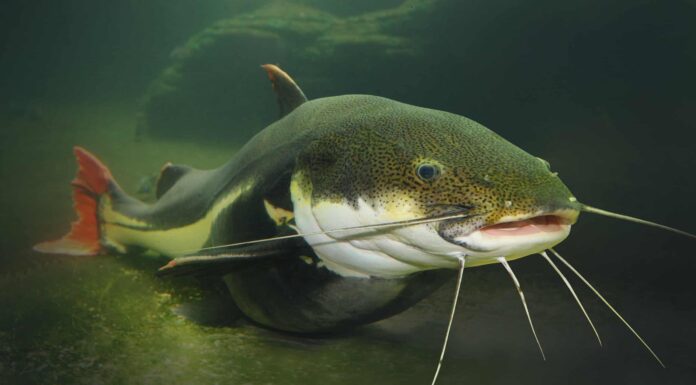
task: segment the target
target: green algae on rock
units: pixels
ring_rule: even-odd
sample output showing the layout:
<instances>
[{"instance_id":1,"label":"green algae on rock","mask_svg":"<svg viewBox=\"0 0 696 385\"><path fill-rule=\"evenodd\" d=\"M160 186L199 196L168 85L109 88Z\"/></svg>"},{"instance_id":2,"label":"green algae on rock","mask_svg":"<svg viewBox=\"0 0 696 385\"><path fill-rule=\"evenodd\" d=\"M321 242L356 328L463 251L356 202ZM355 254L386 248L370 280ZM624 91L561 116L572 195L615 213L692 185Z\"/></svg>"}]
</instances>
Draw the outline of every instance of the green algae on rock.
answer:
<instances>
[{"instance_id":1,"label":"green algae on rock","mask_svg":"<svg viewBox=\"0 0 696 385\"><path fill-rule=\"evenodd\" d=\"M263 101L272 98L263 81L255 74L259 64L282 62L284 66L295 69L299 79L311 90L328 83L332 74L360 66L372 67L379 65L382 74L402 59L420 53L421 40L403 27L423 24L415 20L424 18L437 1L431 0L407 0L395 7L347 17L339 17L306 5L278 2L272 2L251 12L217 22L195 35L171 53L171 63L155 78L142 100L138 121L138 134L185 139L205 137L244 140L274 120L276 114L271 104ZM381 63L356 61L357 57L382 57Z\"/></svg>"}]
</instances>

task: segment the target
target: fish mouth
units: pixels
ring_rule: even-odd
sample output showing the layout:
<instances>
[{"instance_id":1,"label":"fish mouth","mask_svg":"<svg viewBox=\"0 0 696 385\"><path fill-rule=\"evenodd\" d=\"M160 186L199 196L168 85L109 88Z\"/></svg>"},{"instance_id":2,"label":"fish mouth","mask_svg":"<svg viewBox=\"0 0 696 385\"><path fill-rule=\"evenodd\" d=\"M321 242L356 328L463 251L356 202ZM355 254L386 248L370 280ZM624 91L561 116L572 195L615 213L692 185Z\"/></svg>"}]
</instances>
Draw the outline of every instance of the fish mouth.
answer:
<instances>
[{"instance_id":1,"label":"fish mouth","mask_svg":"<svg viewBox=\"0 0 696 385\"><path fill-rule=\"evenodd\" d=\"M523 219L505 221L483 227L477 230L488 236L504 237L527 236L540 233L550 233L563 231L566 226L571 226L575 220L567 215L549 214L544 214Z\"/></svg>"},{"instance_id":2,"label":"fish mouth","mask_svg":"<svg viewBox=\"0 0 696 385\"><path fill-rule=\"evenodd\" d=\"M469 261L474 262L474 265L495 263L497 257L504 257L509 260L519 258L540 252L554 246L562 241L569 235L571 226L575 223L579 212L573 209L564 209L552 211L541 211L531 214L504 217L492 224L483 224L467 230L464 226L459 228L455 225L440 232L441 237L448 241L464 248Z\"/></svg>"}]
</instances>

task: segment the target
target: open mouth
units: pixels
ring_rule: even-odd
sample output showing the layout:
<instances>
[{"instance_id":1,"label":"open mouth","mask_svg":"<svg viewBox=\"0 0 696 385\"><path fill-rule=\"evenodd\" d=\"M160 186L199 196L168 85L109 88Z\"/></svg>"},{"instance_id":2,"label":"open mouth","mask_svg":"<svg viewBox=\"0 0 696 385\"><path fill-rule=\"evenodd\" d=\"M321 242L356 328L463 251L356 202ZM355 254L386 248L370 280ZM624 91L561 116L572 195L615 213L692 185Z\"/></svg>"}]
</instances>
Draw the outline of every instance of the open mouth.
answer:
<instances>
[{"instance_id":1,"label":"open mouth","mask_svg":"<svg viewBox=\"0 0 696 385\"><path fill-rule=\"evenodd\" d=\"M497 257L504 256L509 260L536 253L554 246L565 239L569 235L571 227L577 219L578 211L570 209L560 209L552 211L542 211L529 215L524 214L500 218L497 223L484 226L468 232L463 226L450 225L440 229L440 236L448 241L464 248L471 262L475 265L480 264L495 263Z\"/></svg>"},{"instance_id":2,"label":"open mouth","mask_svg":"<svg viewBox=\"0 0 696 385\"><path fill-rule=\"evenodd\" d=\"M519 220L499 223L478 229L484 234L492 236L515 236L528 235L540 233L549 233L561 231L568 225L572 225L572 219L557 215L541 215L535 217Z\"/></svg>"}]
</instances>

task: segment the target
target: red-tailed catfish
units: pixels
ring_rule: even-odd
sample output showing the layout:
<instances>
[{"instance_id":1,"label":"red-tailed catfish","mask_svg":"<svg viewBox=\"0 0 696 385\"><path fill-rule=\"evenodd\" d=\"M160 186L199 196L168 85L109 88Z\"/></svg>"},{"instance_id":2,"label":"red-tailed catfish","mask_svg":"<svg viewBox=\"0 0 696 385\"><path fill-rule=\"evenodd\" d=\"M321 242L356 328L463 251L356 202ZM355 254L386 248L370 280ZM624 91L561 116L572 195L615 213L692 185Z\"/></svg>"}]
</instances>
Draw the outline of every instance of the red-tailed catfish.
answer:
<instances>
[{"instance_id":1,"label":"red-tailed catfish","mask_svg":"<svg viewBox=\"0 0 696 385\"><path fill-rule=\"evenodd\" d=\"M80 255L152 251L174 259L159 270L161 274L221 276L235 302L247 317L270 328L301 333L334 331L380 320L409 308L452 277L452 270L477 266L501 262L520 289L507 261L539 253L561 274L546 252L566 238L582 210L665 228L657 224L597 209L580 203L544 161L524 151L478 123L462 116L366 95L348 95L308 100L292 79L276 66L264 65L278 97L282 117L256 135L228 162L215 170L199 170L179 165L165 165L157 182L156 202L148 205L126 194L99 160L84 149L75 147L79 170L72 184L77 219L68 235L59 240L35 246L41 252Z\"/></svg>"}]
</instances>

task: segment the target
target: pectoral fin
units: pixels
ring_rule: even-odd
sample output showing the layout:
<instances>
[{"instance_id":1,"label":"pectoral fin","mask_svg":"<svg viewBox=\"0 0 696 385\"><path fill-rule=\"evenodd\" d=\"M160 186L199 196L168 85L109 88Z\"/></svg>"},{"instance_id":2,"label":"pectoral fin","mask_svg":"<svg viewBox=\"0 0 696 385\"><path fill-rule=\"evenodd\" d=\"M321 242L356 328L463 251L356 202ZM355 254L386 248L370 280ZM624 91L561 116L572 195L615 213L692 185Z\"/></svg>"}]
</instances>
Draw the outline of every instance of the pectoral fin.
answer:
<instances>
[{"instance_id":1,"label":"pectoral fin","mask_svg":"<svg viewBox=\"0 0 696 385\"><path fill-rule=\"evenodd\" d=\"M211 254L199 254L176 258L160 268L157 273L158 276L183 276L222 275L232 269L264 259L277 258L289 258L297 255L298 250L309 247L297 239L288 239L274 242L270 245L252 245L245 247L238 247L232 248L211 250Z\"/></svg>"}]
</instances>

